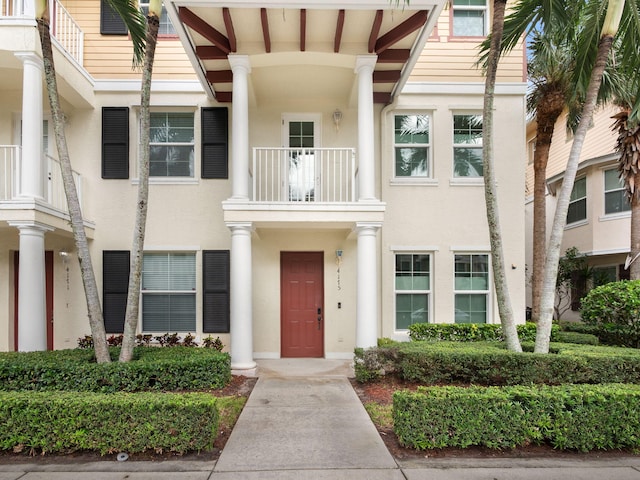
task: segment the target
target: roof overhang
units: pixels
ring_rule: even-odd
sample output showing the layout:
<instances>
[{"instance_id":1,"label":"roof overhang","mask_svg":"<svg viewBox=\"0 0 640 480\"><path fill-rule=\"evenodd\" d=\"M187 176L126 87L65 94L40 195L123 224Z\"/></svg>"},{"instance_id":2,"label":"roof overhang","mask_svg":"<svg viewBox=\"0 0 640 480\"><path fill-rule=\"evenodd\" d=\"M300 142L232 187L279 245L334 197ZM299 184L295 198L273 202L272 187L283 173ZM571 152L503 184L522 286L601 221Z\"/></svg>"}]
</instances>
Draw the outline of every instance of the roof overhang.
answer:
<instances>
[{"instance_id":1,"label":"roof overhang","mask_svg":"<svg viewBox=\"0 0 640 480\"><path fill-rule=\"evenodd\" d=\"M231 102L233 76L229 60L229 55L247 55L251 65L250 98L252 103L275 102L298 97L324 99L344 98L345 103L353 103L356 59L363 55L377 55L373 77L375 103L387 104L402 90L447 0L413 0L407 5L401 0L399 7L388 0L363 1L357 0L327 1L323 0L258 2L245 0L166 0L164 5L207 94L221 102Z\"/></svg>"}]
</instances>

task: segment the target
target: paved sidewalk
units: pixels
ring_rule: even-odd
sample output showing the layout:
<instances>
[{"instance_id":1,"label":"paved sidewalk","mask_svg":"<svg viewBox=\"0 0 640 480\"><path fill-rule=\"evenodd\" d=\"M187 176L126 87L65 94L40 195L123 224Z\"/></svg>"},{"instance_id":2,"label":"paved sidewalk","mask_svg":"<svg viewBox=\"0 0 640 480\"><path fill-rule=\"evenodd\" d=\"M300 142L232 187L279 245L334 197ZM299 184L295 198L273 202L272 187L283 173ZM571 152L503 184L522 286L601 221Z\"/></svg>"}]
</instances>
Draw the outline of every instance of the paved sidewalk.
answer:
<instances>
[{"instance_id":1,"label":"paved sidewalk","mask_svg":"<svg viewBox=\"0 0 640 480\"><path fill-rule=\"evenodd\" d=\"M164 480L303 479L336 480L364 479L371 480L604 480L640 480L640 457L629 456L612 459L582 457L575 459L454 458L395 461L387 450L347 379L351 371L348 362L330 360L261 360L256 373L260 377L218 461L179 460L128 462L107 461L73 464L2 464L0 458L0 480Z\"/></svg>"}]
</instances>

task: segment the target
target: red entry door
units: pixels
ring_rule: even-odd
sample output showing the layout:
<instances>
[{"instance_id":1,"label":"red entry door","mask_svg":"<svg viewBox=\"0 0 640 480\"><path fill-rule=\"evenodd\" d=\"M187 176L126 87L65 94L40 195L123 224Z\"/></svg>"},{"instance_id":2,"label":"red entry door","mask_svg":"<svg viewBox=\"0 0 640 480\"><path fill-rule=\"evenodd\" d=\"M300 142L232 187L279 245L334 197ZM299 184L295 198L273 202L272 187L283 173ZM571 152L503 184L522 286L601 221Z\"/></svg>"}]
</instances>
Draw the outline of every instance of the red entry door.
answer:
<instances>
[{"instance_id":1,"label":"red entry door","mask_svg":"<svg viewBox=\"0 0 640 480\"><path fill-rule=\"evenodd\" d=\"M324 331L323 252L281 252L281 357L324 357Z\"/></svg>"},{"instance_id":2,"label":"red entry door","mask_svg":"<svg viewBox=\"0 0 640 480\"><path fill-rule=\"evenodd\" d=\"M53 350L53 251L45 251L45 284L46 306L47 350ZM19 280L19 253L17 250L14 254L14 303L15 307L14 314L14 350L18 351L18 316Z\"/></svg>"}]
</instances>

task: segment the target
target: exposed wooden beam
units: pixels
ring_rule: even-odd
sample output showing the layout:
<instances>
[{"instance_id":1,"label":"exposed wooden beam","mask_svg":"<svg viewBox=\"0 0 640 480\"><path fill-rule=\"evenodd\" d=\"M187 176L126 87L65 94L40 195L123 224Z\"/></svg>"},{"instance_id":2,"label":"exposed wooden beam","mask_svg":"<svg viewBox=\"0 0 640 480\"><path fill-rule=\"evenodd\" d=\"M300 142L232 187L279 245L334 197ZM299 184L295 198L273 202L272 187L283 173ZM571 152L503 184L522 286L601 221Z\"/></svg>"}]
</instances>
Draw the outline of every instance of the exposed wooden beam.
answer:
<instances>
[{"instance_id":1,"label":"exposed wooden beam","mask_svg":"<svg viewBox=\"0 0 640 480\"><path fill-rule=\"evenodd\" d=\"M396 83L400 79L401 75L401 71L389 70L382 71L373 71L373 83Z\"/></svg>"},{"instance_id":2,"label":"exposed wooden beam","mask_svg":"<svg viewBox=\"0 0 640 480\"><path fill-rule=\"evenodd\" d=\"M387 49L378 55L377 63L406 63L410 56L410 49Z\"/></svg>"},{"instance_id":3,"label":"exposed wooden beam","mask_svg":"<svg viewBox=\"0 0 640 480\"><path fill-rule=\"evenodd\" d=\"M179 17L183 23L204 37L214 45L227 54L231 52L229 41L225 36L192 12L187 7L180 7L179 12Z\"/></svg>"},{"instance_id":4,"label":"exposed wooden beam","mask_svg":"<svg viewBox=\"0 0 640 480\"><path fill-rule=\"evenodd\" d=\"M382 22L383 18L383 10L377 10L372 27L369 39L368 46L368 52L372 54L375 50L376 42L378 37Z\"/></svg>"},{"instance_id":5,"label":"exposed wooden beam","mask_svg":"<svg viewBox=\"0 0 640 480\"><path fill-rule=\"evenodd\" d=\"M334 52L339 54L342 36L344 27L345 15L345 10L341 9L338 13L337 23L336 28L334 43Z\"/></svg>"},{"instance_id":6,"label":"exposed wooden beam","mask_svg":"<svg viewBox=\"0 0 640 480\"><path fill-rule=\"evenodd\" d=\"M223 17L226 31L230 46L231 52L237 52L237 42L235 33L233 23L229 9L229 8L223 6Z\"/></svg>"},{"instance_id":7,"label":"exposed wooden beam","mask_svg":"<svg viewBox=\"0 0 640 480\"><path fill-rule=\"evenodd\" d=\"M374 103L379 104L389 104L391 100L391 94L386 92L374 92L373 95L373 99Z\"/></svg>"},{"instance_id":8,"label":"exposed wooden beam","mask_svg":"<svg viewBox=\"0 0 640 480\"><path fill-rule=\"evenodd\" d=\"M268 17L266 8L261 8L260 11L263 34L266 53L271 53L271 44L269 28Z\"/></svg>"},{"instance_id":9,"label":"exposed wooden beam","mask_svg":"<svg viewBox=\"0 0 640 480\"><path fill-rule=\"evenodd\" d=\"M206 76L207 80L211 83L232 83L233 79L233 74L231 70L222 70L220 71L207 71Z\"/></svg>"},{"instance_id":10,"label":"exposed wooden beam","mask_svg":"<svg viewBox=\"0 0 640 480\"><path fill-rule=\"evenodd\" d=\"M301 9L300 12L300 50L304 52L306 48L306 9Z\"/></svg>"},{"instance_id":11,"label":"exposed wooden beam","mask_svg":"<svg viewBox=\"0 0 640 480\"><path fill-rule=\"evenodd\" d=\"M415 31L424 26L428 18L428 11L424 10L418 12L390 31L378 39L375 45L375 52L378 54L386 50L396 43Z\"/></svg>"},{"instance_id":12,"label":"exposed wooden beam","mask_svg":"<svg viewBox=\"0 0 640 480\"><path fill-rule=\"evenodd\" d=\"M221 92L216 90L215 95L215 96L218 102L225 103L231 103L232 101L232 92L228 91Z\"/></svg>"},{"instance_id":13,"label":"exposed wooden beam","mask_svg":"<svg viewBox=\"0 0 640 480\"><path fill-rule=\"evenodd\" d=\"M206 46L196 46L196 55L202 60L225 60L229 57L226 53L217 47L208 45Z\"/></svg>"}]
</instances>

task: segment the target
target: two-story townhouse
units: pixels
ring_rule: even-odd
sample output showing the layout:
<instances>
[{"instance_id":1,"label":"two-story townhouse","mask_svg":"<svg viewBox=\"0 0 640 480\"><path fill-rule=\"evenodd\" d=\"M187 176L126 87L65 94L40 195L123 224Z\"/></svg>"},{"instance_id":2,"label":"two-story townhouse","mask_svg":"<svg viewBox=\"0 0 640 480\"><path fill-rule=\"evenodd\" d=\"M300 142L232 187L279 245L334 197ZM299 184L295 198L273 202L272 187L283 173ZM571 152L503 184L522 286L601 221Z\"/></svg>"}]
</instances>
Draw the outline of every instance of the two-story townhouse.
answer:
<instances>
[{"instance_id":1,"label":"two-story townhouse","mask_svg":"<svg viewBox=\"0 0 640 480\"><path fill-rule=\"evenodd\" d=\"M625 265L630 248L630 207L617 171L618 157L614 150L617 135L611 130L613 123L612 116L619 110L614 106L607 106L598 110L594 116L591 127L586 136L574 185L571 195L566 227L563 236L561 252L573 247L586 256L588 266L592 268L591 278L576 276L570 298L563 300L563 309L568 308L562 319L579 319L579 299L595 285L629 278L629 272ZM565 168L572 142L572 133L566 129L566 115L562 115L555 126L546 174L547 180L547 232L550 232L556 205L556 193L561 187ZM528 137L527 191L527 260L530 265L532 255L532 238L533 146L535 142L535 129L530 127Z\"/></svg>"},{"instance_id":2,"label":"two-story townhouse","mask_svg":"<svg viewBox=\"0 0 640 480\"><path fill-rule=\"evenodd\" d=\"M151 183L139 329L145 333L175 332L219 336L231 351L233 368L253 368L255 358L305 357L350 358L354 348L374 346L379 337L407 338L407 327L414 322L499 322L492 285L481 167L483 76L474 66L477 45L489 30L490 4L483 0L417 1L397 8L385 0L328 2L323 0L266 2L166 1L152 89ZM31 98L31 84L41 82L36 32L27 12L20 16L4 10L0 35L13 23L33 38L30 45L33 66L20 58L21 48L4 42L1 54L12 62L14 80L1 83L4 156L8 181L0 195L0 292L2 350L75 347L76 339L88 332L82 286L63 202L47 195L60 186L44 159L56 157L40 145L51 135L19 136L19 125L46 125L46 101ZM70 58L62 42L57 53L72 161L81 184L83 205L108 333L122 331L136 193L140 73L131 69L131 49L127 33L100 1L60 1L83 35L80 61ZM509 283L518 320L524 321L524 212L522 206L523 167L514 160L523 156L525 139L523 51L518 49L501 65L496 93L496 160ZM29 190L29 179L40 187Z\"/></svg>"}]
</instances>

